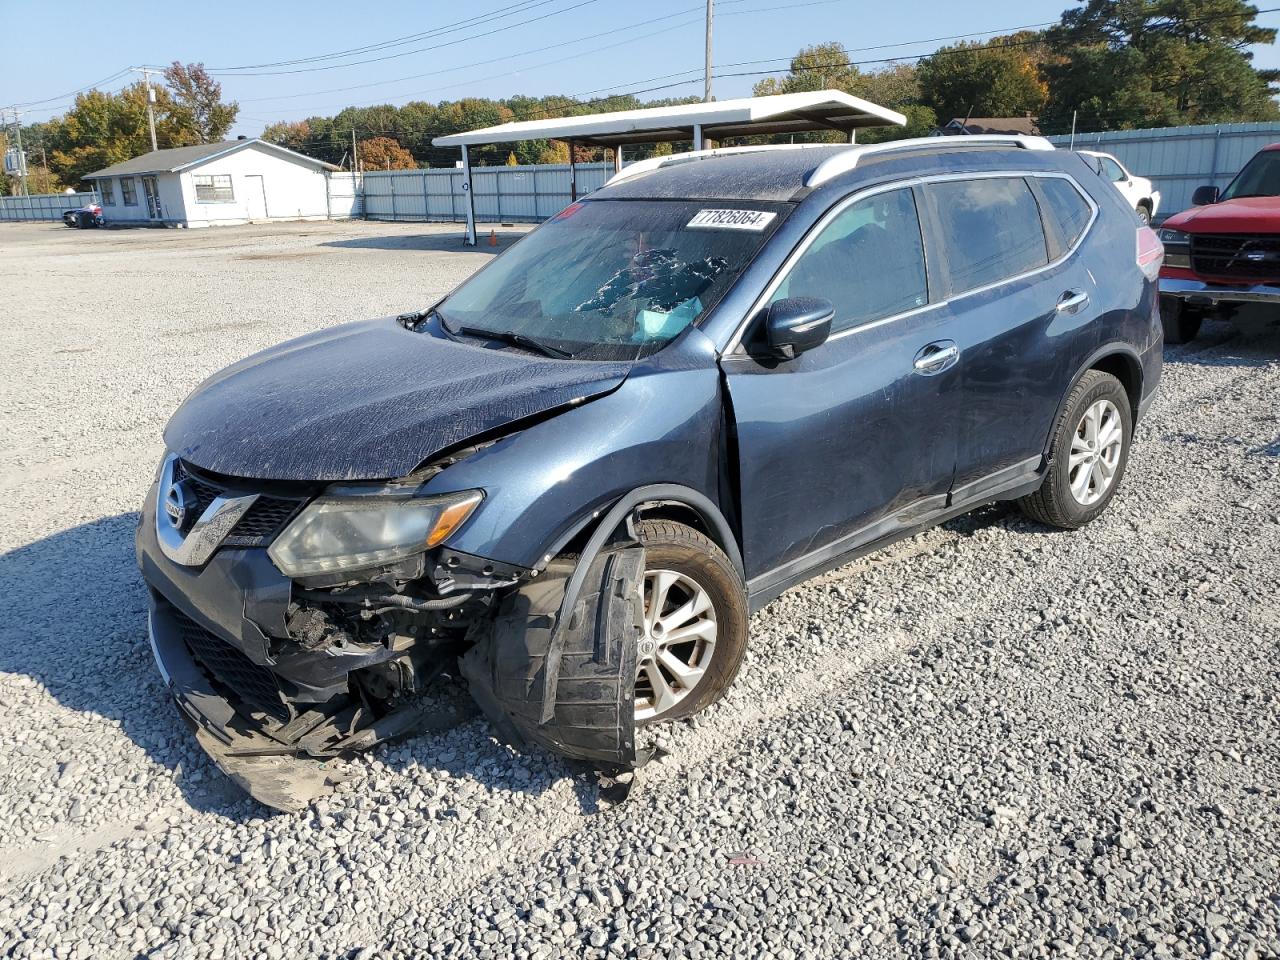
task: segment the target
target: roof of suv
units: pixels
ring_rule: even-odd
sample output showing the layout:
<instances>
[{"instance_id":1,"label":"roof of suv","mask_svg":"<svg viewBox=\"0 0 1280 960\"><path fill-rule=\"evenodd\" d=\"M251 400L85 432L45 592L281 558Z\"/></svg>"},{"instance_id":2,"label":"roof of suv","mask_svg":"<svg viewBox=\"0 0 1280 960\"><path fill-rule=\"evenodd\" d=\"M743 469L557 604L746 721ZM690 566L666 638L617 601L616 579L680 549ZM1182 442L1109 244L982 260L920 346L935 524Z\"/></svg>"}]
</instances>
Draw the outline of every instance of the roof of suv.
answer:
<instances>
[{"instance_id":1,"label":"roof of suv","mask_svg":"<svg viewBox=\"0 0 1280 960\"><path fill-rule=\"evenodd\" d=\"M975 154L998 155L1023 154L1023 148L1031 152L1054 152L1052 146L1038 138L992 137L945 138L939 137L871 145L802 145L708 151L638 162L592 195L593 199L678 199L794 201L815 185L815 175L825 162L836 171L830 176L817 175L823 183L837 174L887 161L908 158L928 158L936 162L940 154L962 154L971 158Z\"/></svg>"}]
</instances>

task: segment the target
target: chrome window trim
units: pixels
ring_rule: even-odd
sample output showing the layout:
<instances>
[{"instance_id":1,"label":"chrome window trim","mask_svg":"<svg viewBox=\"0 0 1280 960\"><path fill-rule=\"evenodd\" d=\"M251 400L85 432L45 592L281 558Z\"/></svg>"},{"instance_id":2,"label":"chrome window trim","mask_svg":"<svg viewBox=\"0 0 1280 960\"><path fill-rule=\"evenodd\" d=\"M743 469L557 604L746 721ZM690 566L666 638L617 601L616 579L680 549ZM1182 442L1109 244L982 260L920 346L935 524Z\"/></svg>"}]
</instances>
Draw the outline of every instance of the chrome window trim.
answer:
<instances>
[{"instance_id":1,"label":"chrome window trim","mask_svg":"<svg viewBox=\"0 0 1280 960\"><path fill-rule=\"evenodd\" d=\"M867 188L845 197L830 209L818 220L784 262L760 296L753 303L745 318L739 325L721 353L722 358L749 356L742 347L742 339L747 329L814 241L831 222L851 205L869 197L894 190L912 188L933 183L967 180L1021 178L1065 179L1086 202L1091 212L1089 220L1073 245L1059 257L1031 270L950 296L913 309L847 328L831 335L828 342L916 315L1053 269L1073 256L1088 236L1099 215L1099 206L1071 174L1059 171L1009 170L946 174L913 178ZM923 236L926 226L922 216L919 223L927 251ZM1042 229L1047 229L1044 219L1046 212L1041 211Z\"/></svg>"}]
</instances>

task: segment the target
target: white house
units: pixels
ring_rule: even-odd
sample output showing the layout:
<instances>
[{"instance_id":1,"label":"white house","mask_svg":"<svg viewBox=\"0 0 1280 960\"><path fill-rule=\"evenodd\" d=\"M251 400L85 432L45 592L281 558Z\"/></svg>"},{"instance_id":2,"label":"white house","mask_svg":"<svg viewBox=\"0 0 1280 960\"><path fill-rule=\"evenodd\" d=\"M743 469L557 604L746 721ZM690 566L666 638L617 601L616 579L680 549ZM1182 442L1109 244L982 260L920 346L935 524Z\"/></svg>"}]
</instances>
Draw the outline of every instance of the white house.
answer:
<instances>
[{"instance_id":1,"label":"white house","mask_svg":"<svg viewBox=\"0 0 1280 960\"><path fill-rule=\"evenodd\" d=\"M88 175L101 197L107 223L130 222L199 227L276 220L324 219L329 215L327 175L339 168L257 138L153 151Z\"/></svg>"}]
</instances>

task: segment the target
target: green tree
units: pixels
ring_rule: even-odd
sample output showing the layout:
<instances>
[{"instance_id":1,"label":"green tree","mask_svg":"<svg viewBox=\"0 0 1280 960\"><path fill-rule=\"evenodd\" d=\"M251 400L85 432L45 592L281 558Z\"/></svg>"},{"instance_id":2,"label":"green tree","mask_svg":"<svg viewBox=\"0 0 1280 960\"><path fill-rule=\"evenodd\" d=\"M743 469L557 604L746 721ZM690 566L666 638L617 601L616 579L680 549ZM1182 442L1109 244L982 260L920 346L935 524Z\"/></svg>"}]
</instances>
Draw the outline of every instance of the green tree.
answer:
<instances>
[{"instance_id":1,"label":"green tree","mask_svg":"<svg viewBox=\"0 0 1280 960\"><path fill-rule=\"evenodd\" d=\"M1274 43L1277 31L1256 25L1257 8L1241 0L1082 0L1081 7L1064 12L1061 23L1047 31L1047 41L1060 58L1043 69L1051 92L1042 115L1043 127L1057 133L1069 129L1073 111L1077 111L1080 129L1101 130L1167 125L1280 119L1273 85L1280 77L1279 71L1254 69L1247 45Z\"/></svg>"},{"instance_id":2,"label":"green tree","mask_svg":"<svg viewBox=\"0 0 1280 960\"><path fill-rule=\"evenodd\" d=\"M943 122L955 117L1009 117L1040 114L1049 90L1040 76L1040 66L1046 54L1037 34L1025 32L980 43L964 42L942 48L919 62L918 73L921 96Z\"/></svg>"},{"instance_id":3,"label":"green tree","mask_svg":"<svg viewBox=\"0 0 1280 960\"><path fill-rule=\"evenodd\" d=\"M172 97L174 118L186 128L194 132L202 144L222 141L235 122L240 106L235 102L223 103L221 84L209 76L202 63L184 65L175 60L163 73Z\"/></svg>"},{"instance_id":4,"label":"green tree","mask_svg":"<svg viewBox=\"0 0 1280 960\"><path fill-rule=\"evenodd\" d=\"M767 78L755 84L752 92L757 96L762 96L833 89L851 92L861 75L857 67L850 64L850 58L844 46L838 42L828 42L802 48L791 60L788 74L782 78Z\"/></svg>"}]
</instances>

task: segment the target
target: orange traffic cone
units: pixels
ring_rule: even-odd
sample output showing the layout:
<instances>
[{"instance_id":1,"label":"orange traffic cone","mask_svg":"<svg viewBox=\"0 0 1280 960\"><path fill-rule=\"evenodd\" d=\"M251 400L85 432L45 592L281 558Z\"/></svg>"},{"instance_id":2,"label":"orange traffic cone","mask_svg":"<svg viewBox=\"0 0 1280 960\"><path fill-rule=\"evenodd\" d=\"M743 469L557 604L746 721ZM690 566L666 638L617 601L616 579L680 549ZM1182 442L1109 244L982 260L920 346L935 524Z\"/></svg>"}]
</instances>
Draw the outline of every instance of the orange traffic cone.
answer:
<instances>
[{"instance_id":1,"label":"orange traffic cone","mask_svg":"<svg viewBox=\"0 0 1280 960\"><path fill-rule=\"evenodd\" d=\"M495 229L491 229L490 237L488 242L490 247L498 247L498 242Z\"/></svg>"}]
</instances>

